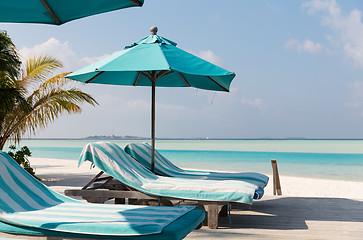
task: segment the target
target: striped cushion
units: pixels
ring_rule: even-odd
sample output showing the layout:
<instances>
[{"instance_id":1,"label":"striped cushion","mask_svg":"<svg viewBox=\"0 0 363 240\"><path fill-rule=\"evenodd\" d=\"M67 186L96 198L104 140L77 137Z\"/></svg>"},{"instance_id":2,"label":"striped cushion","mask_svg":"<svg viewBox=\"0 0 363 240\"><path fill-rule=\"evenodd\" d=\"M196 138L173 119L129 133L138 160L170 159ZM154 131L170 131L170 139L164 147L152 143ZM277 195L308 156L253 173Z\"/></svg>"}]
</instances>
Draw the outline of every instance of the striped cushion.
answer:
<instances>
[{"instance_id":1,"label":"striped cushion","mask_svg":"<svg viewBox=\"0 0 363 240\"><path fill-rule=\"evenodd\" d=\"M267 185L269 178L265 175L258 173L253 172L231 173L217 172L203 171L199 171L185 170L180 168L175 165L162 155L155 149L155 169L156 173L165 176L184 178L204 179L227 180L242 180L247 181L251 183L256 184L263 188ZM151 146L146 143L133 143L126 145L125 150L127 153L149 169L151 168Z\"/></svg>"},{"instance_id":2,"label":"striped cushion","mask_svg":"<svg viewBox=\"0 0 363 240\"><path fill-rule=\"evenodd\" d=\"M79 163L80 164L85 161L89 161L102 170L127 185L147 194L185 199L215 201L221 201L238 202L252 204L254 193L259 188L257 185L241 181L227 180L223 181L179 178L158 176L151 172L138 162L131 157L121 148L115 144L107 142L88 143L83 150Z\"/></svg>"},{"instance_id":3,"label":"striped cushion","mask_svg":"<svg viewBox=\"0 0 363 240\"><path fill-rule=\"evenodd\" d=\"M74 233L91 235L123 236L135 236L159 233L168 225L194 208L186 206L173 208L165 207L132 206L128 205L115 205L93 204L85 203L68 198L53 191L35 179L14 161L9 155L4 152L0 151L0 222L12 224L20 226L32 227L66 233Z\"/></svg>"}]
</instances>

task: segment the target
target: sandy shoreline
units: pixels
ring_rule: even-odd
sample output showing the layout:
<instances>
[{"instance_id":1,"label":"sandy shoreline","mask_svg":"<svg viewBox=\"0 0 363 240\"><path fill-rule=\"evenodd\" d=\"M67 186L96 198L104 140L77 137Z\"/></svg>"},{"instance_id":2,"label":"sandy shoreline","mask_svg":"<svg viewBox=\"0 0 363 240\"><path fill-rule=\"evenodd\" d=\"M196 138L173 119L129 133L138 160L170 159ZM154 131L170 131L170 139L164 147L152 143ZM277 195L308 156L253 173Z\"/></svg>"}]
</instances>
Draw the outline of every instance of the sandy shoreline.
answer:
<instances>
[{"instance_id":1,"label":"sandy shoreline","mask_svg":"<svg viewBox=\"0 0 363 240\"><path fill-rule=\"evenodd\" d=\"M320 179L298 177L284 176L280 176L282 190L283 196L290 197L317 197L346 198L350 199L363 200L363 182ZM90 169L90 164L86 163L78 168L77 161L66 160L62 159L30 158L31 164L36 171L36 175L42 178L44 183L49 186L54 190L61 193L66 189L73 188L79 188L83 186L96 175L100 170L96 168ZM265 197L272 196L272 176L267 174L270 178L269 183L265 189Z\"/></svg>"}]
</instances>

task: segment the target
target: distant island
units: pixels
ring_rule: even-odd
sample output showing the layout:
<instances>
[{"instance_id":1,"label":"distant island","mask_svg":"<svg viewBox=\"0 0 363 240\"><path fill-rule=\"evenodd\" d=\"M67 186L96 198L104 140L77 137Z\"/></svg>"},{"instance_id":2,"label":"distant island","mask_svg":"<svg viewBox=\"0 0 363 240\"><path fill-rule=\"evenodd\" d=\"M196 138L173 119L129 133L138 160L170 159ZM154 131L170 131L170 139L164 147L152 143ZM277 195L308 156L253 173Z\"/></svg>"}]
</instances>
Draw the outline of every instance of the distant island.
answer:
<instances>
[{"instance_id":1,"label":"distant island","mask_svg":"<svg viewBox=\"0 0 363 240\"><path fill-rule=\"evenodd\" d=\"M93 135L95 136L90 136L82 138L80 139L85 140L142 140L147 139L149 138L134 136L127 136L129 135L123 136L117 136L113 135L109 136L103 135Z\"/></svg>"}]
</instances>

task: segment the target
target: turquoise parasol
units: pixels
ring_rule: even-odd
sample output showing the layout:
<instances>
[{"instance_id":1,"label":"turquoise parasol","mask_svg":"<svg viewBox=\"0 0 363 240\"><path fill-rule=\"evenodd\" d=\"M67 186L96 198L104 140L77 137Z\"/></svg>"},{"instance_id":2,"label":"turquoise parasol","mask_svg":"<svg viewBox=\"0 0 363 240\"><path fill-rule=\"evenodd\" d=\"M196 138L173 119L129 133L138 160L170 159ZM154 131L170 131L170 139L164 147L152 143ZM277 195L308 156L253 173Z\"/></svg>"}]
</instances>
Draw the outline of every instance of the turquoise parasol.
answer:
<instances>
[{"instance_id":1,"label":"turquoise parasol","mask_svg":"<svg viewBox=\"0 0 363 240\"><path fill-rule=\"evenodd\" d=\"M138 6L142 6L145 0L0 0L0 22L34 23L42 23L60 25L69 21L93 15L129 7Z\"/></svg>"},{"instance_id":2,"label":"turquoise parasol","mask_svg":"<svg viewBox=\"0 0 363 240\"><path fill-rule=\"evenodd\" d=\"M106 58L70 74L67 77L71 79L87 83L93 83L117 85L144 86L152 86L152 119L151 146L152 150L151 155L152 160L151 165L151 170L154 170L155 129L155 87L193 87L208 90L229 92L230 83L235 76L235 74L213 64L176 47L176 43L157 35L157 27L150 28L151 35L136 42L122 50Z\"/></svg>"}]
</instances>

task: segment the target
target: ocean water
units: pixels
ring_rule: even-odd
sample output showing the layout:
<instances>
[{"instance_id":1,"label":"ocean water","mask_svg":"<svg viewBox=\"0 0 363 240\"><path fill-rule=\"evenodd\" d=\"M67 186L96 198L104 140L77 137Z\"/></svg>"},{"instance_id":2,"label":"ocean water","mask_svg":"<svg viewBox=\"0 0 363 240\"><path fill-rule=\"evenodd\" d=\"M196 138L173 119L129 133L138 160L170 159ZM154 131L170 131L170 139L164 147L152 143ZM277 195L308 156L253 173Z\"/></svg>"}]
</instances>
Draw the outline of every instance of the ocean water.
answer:
<instances>
[{"instance_id":1,"label":"ocean water","mask_svg":"<svg viewBox=\"0 0 363 240\"><path fill-rule=\"evenodd\" d=\"M160 153L179 166L183 168L218 170L225 171L251 171L272 174L271 163L271 159L277 159L280 175L359 181L363 181L363 140L156 140L156 147ZM87 140L24 140L19 144L28 146L32 152L32 157L59 159L68 159L75 162L75 166L82 149L89 141ZM144 142L142 141L135 141L123 140L121 141L113 141L122 147L131 142Z\"/></svg>"}]
</instances>

